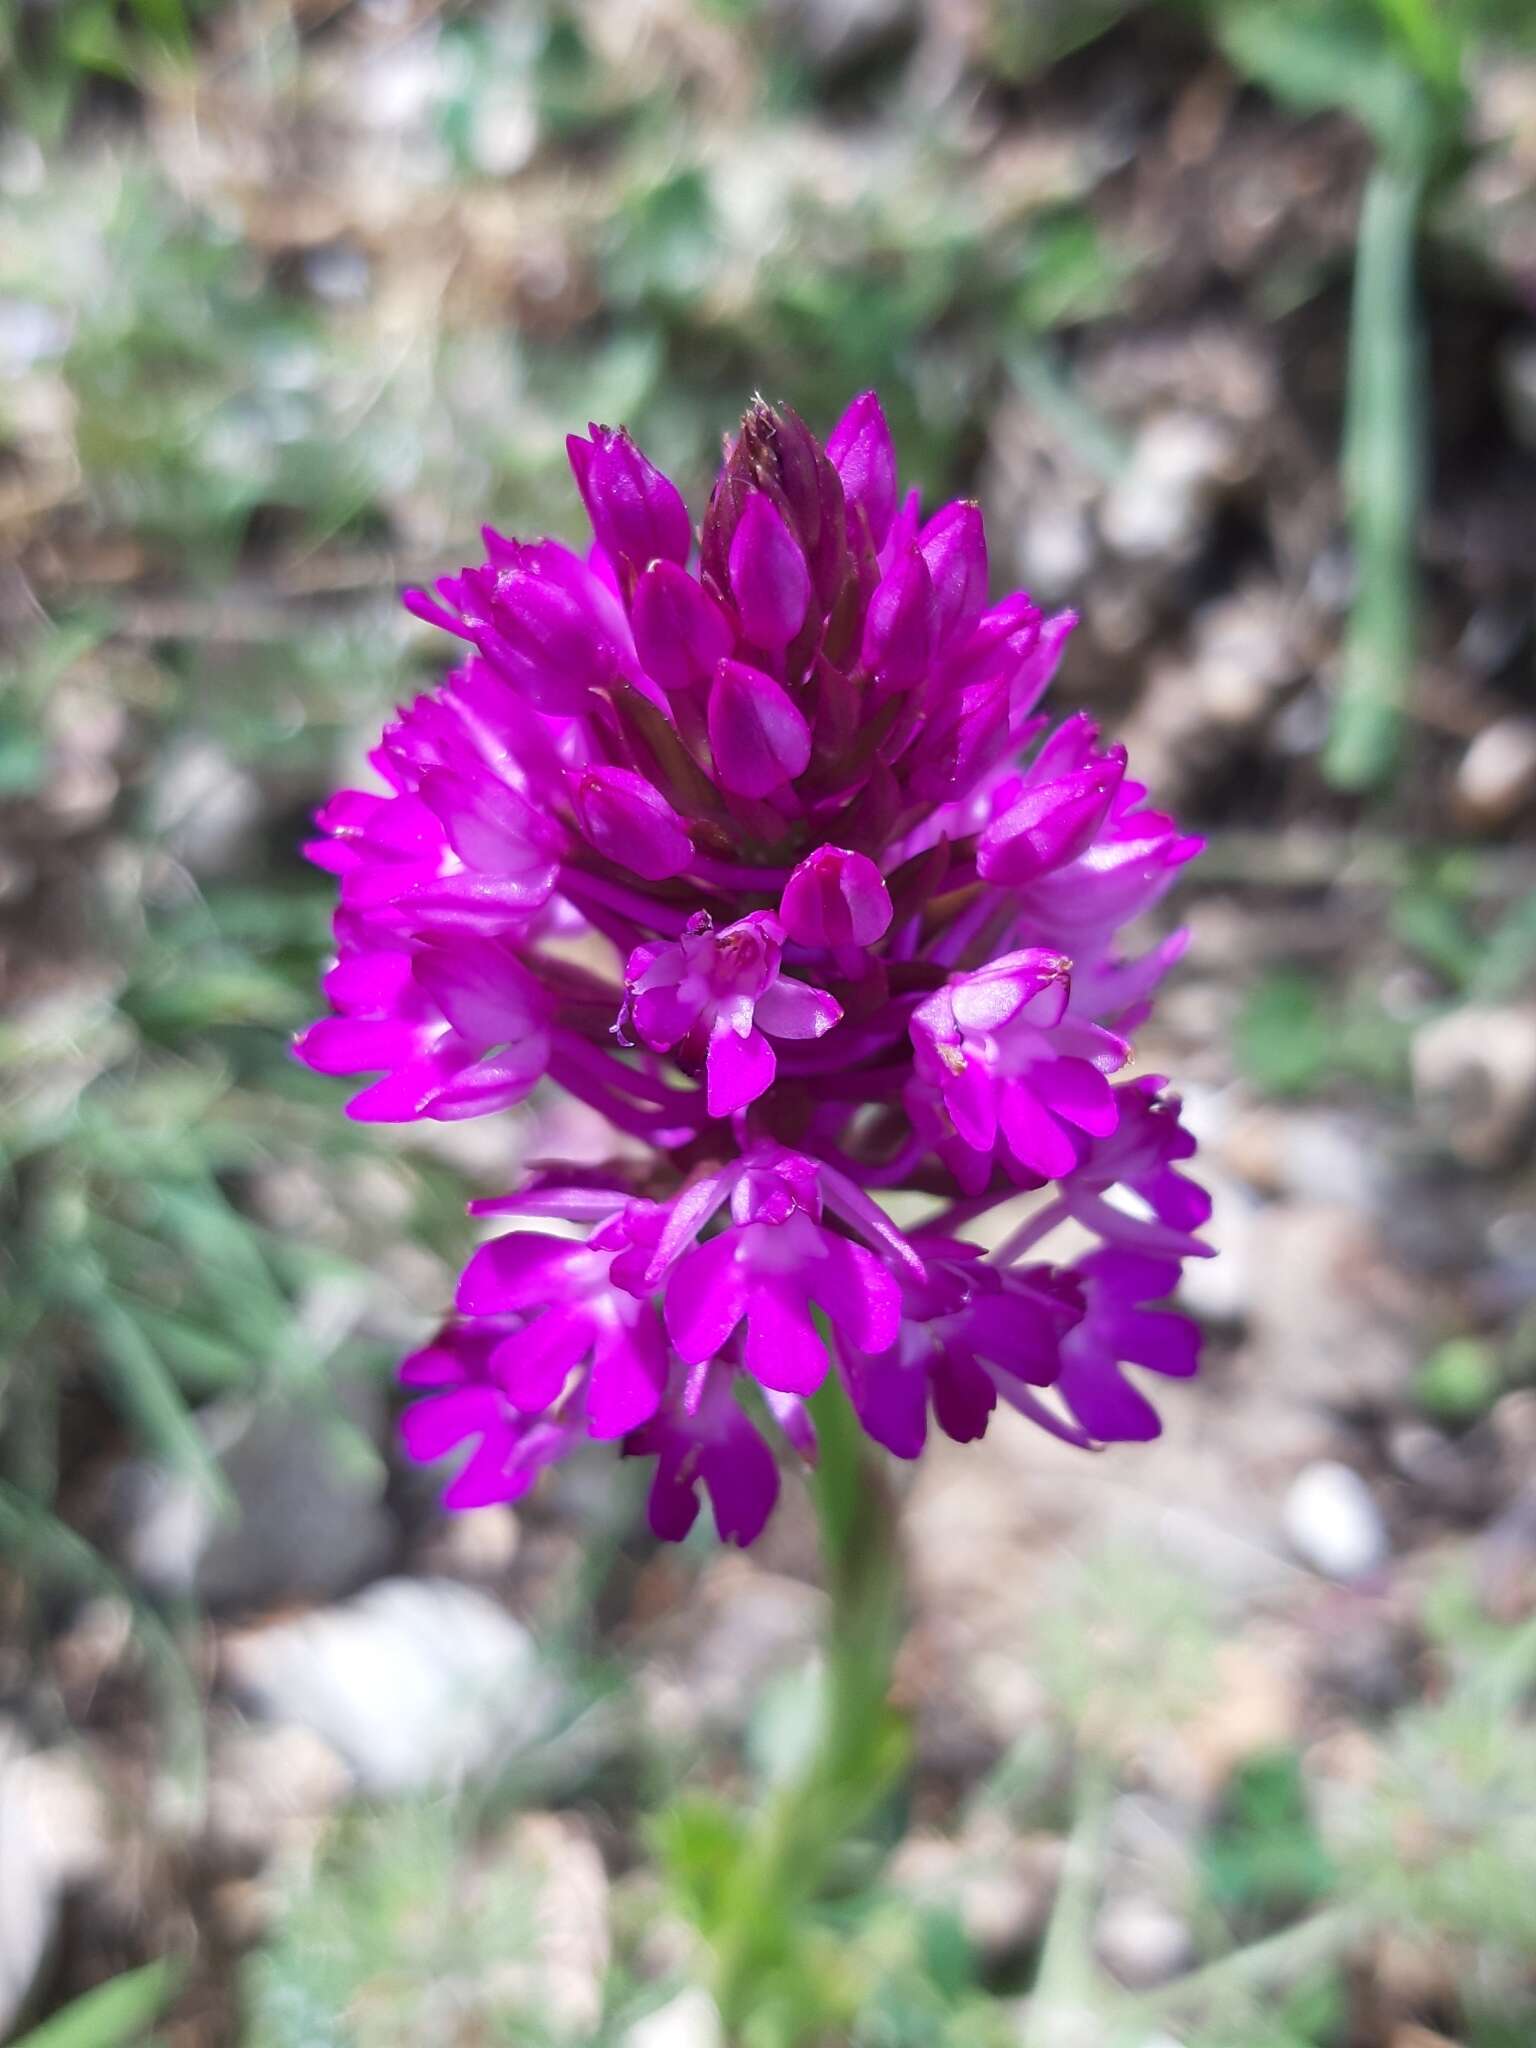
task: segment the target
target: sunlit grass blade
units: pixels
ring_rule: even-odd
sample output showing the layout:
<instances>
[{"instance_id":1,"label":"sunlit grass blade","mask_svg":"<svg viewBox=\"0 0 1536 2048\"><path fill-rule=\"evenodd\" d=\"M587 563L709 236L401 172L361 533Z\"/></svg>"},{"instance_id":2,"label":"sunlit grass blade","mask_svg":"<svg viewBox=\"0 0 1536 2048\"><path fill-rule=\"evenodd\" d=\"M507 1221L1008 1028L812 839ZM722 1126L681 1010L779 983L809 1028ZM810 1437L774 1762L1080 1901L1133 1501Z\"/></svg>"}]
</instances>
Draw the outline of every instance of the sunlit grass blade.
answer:
<instances>
[{"instance_id":1,"label":"sunlit grass blade","mask_svg":"<svg viewBox=\"0 0 1536 2048\"><path fill-rule=\"evenodd\" d=\"M140 1969L110 1978L18 2040L15 2048L124 2048L140 2039L175 1991L179 1973L169 1962L151 1962Z\"/></svg>"},{"instance_id":2,"label":"sunlit grass blade","mask_svg":"<svg viewBox=\"0 0 1536 2048\"><path fill-rule=\"evenodd\" d=\"M1353 790L1377 787L1389 777L1396 761L1414 657L1417 580L1414 552L1420 488L1420 429L1414 277L1414 249L1424 182L1421 174L1383 160L1370 175L1362 208L1351 321L1343 483L1355 554L1356 590L1345 639L1334 717L1325 757L1326 774L1335 785Z\"/></svg>"},{"instance_id":3,"label":"sunlit grass blade","mask_svg":"<svg viewBox=\"0 0 1536 2048\"><path fill-rule=\"evenodd\" d=\"M233 1497L213 1455L200 1433L173 1375L143 1327L88 1261L67 1280L65 1289L97 1338L97 1365L111 1397L149 1451L172 1469L194 1480L219 1512L233 1511Z\"/></svg>"},{"instance_id":4,"label":"sunlit grass blade","mask_svg":"<svg viewBox=\"0 0 1536 2048\"><path fill-rule=\"evenodd\" d=\"M190 1817L201 1811L206 1781L206 1756L202 1707L196 1679L167 1623L94 1547L39 1501L0 1480L0 1553L34 1592L58 1586L122 1602L132 1616L134 1641L143 1658L146 1677L155 1697L164 1746L164 1765Z\"/></svg>"},{"instance_id":5,"label":"sunlit grass blade","mask_svg":"<svg viewBox=\"0 0 1536 2048\"><path fill-rule=\"evenodd\" d=\"M116 1977L90 1991L15 2043L15 2048L128 2048L128 2044L138 2042L174 1993L180 1972L168 1961L162 1960Z\"/></svg>"}]
</instances>

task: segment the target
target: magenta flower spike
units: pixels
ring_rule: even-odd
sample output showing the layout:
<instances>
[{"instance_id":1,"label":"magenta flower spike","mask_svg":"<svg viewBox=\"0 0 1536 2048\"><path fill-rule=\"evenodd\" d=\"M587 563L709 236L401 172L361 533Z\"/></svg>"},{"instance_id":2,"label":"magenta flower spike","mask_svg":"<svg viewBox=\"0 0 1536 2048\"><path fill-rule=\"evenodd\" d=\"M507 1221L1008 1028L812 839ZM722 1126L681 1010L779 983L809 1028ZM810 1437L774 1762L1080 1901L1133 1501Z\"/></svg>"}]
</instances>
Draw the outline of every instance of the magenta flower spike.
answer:
<instances>
[{"instance_id":1,"label":"magenta flower spike","mask_svg":"<svg viewBox=\"0 0 1536 2048\"><path fill-rule=\"evenodd\" d=\"M750 407L695 532L681 494L623 431L596 426L567 445L595 542L589 553L486 533L487 559L406 598L416 616L468 643L468 659L390 722L372 759L379 785L332 798L310 855L337 878L336 959L325 984L332 1011L300 1036L297 1055L321 1073L362 1077L348 1113L366 1120L453 1119L499 1111L550 1085L579 1098L613 1127L609 1168L541 1166L503 1199L475 1205L502 1227L469 1261L444 1328L403 1366L407 1453L457 1463L444 1498L456 1508L518 1498L584 1438L654 1461L649 1516L659 1537L680 1539L706 1503L724 1541L753 1542L779 1494L779 1452L816 1457L810 1401L831 1373L869 1442L908 1460L938 1431L966 1443L1007 1406L1073 1446L1147 1440L1160 1428L1146 1382L1195 1372L1199 1333L1173 1305L1183 1259L1206 1255L1207 1197L1179 1169L1195 1146L1161 1080L1126 1077L1135 1033L1184 940L1129 951L1121 938L1201 847L1162 814L1081 712L1050 729L1038 707L1075 623L1015 593L989 603L983 516L967 501L928 511L898 491L893 441L876 395L863 393L821 444L788 408ZM886 1201L906 1189L940 1205L915 1235L893 1223Z\"/></svg>"}]
</instances>

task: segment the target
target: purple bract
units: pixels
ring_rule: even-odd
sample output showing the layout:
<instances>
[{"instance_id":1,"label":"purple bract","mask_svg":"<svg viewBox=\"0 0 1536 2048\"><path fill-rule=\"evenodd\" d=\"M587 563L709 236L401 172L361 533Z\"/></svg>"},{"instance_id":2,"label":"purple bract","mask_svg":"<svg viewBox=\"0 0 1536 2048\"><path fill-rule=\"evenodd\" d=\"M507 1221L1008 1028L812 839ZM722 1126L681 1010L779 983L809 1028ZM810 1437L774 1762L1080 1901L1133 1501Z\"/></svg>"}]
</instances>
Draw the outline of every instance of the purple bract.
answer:
<instances>
[{"instance_id":1,"label":"purple bract","mask_svg":"<svg viewBox=\"0 0 1536 2048\"><path fill-rule=\"evenodd\" d=\"M1115 1079L1182 936L1127 953L1119 931L1155 903L1200 844L1159 813L1081 712L1049 732L1036 709L1074 622L1015 594L988 608L986 541L977 506L901 500L886 418L872 392L857 398L822 447L791 411L755 403L728 451L696 540L680 493L623 432L595 425L567 446L596 541L587 553L486 533L487 559L406 602L472 650L436 691L398 713L372 757L381 787L332 799L311 853L340 883L330 1014L301 1036L298 1055L322 1073L374 1076L349 1105L364 1120L457 1119L503 1109L551 1081L601 1113L625 1141L611 1170L540 1168L518 1192L475 1208L513 1220L470 1259L449 1322L404 1364L406 1449L422 1461L461 1453L449 1505L515 1500L582 1435L655 1459L649 1517L659 1536L681 1538L707 1496L721 1537L751 1543L775 1504L779 1468L764 1429L814 1457L808 1398L835 1369L868 1436L903 1459L919 1454L932 1421L955 1440L979 1437L999 1400L1083 1447L1156 1435L1158 1418L1133 1374L1192 1374L1199 1336L1169 1304L1210 1203L1176 1168L1195 1148L1159 1078ZM920 1228L899 1230L885 1204L894 1191L928 1205Z\"/></svg>"}]
</instances>

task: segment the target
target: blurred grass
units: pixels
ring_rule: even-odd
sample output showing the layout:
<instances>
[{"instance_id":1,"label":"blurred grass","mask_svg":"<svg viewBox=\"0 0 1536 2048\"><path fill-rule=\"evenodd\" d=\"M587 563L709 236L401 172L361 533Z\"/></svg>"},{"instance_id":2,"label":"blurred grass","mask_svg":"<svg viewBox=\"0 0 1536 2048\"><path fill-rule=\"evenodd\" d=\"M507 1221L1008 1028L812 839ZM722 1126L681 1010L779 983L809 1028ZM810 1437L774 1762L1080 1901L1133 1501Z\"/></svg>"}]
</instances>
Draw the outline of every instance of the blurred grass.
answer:
<instances>
[{"instance_id":1,"label":"blurred grass","mask_svg":"<svg viewBox=\"0 0 1536 2048\"><path fill-rule=\"evenodd\" d=\"M1331 778L1345 789L1373 789L1389 781L1398 759L1401 719L1411 689L1416 652L1417 546L1424 402L1419 388L1415 256L1425 196L1466 147L1467 102L1462 74L1471 54L1464 8L1431 6L1427 0L1322 0L1318 4L1276 6L1273 0L1237 0L1213 10L1221 44L1237 66L1283 100L1305 109L1336 108L1366 126L1378 154L1362 202L1356 257L1342 456L1342 482L1353 544L1355 587L1342 653L1326 766Z\"/></svg>"}]
</instances>

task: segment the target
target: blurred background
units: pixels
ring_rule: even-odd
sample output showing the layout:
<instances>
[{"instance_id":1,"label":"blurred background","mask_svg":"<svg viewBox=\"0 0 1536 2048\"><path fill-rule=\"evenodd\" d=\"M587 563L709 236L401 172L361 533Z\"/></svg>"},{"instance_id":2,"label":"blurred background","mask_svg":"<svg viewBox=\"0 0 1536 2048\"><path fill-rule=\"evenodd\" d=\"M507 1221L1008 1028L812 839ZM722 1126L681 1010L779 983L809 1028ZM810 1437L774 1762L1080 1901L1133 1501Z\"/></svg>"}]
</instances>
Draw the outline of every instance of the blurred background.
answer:
<instances>
[{"instance_id":1,"label":"blurred background","mask_svg":"<svg viewBox=\"0 0 1536 2048\"><path fill-rule=\"evenodd\" d=\"M1209 851L1171 906L1194 940L1139 1051L1185 1085L1223 1256L1190 1277L1210 1337L1203 1379L1165 1396L1163 1441L1089 1460L1002 1419L983 1447L935 1446L906 1486L911 1613L898 1682L917 1734L911 1794L881 1822L886 1861L851 1859L798 2010L761 2039L885 2048L1528 2048L1536 2027L1536 853L1536 24L1523 0L1147 0L0 0L0 1667L0 2037L59 2048L592 2043L713 2048L685 1910L728 1823L797 1753L820 1606L808 1512L796 1489L752 1555L650 1543L629 1470L578 1457L524 1506L447 1521L391 1448L393 1362L429 1324L470 1241L463 1200L506 1187L552 1111L541 1100L497 1124L361 1131L285 1047L314 1008L331 892L295 855L311 809L443 654L397 607L397 587L474 558L478 525L577 533L562 437L591 419L624 423L702 499L720 436L756 387L827 428L856 389L879 386L915 480L985 504L995 583L1083 611L1053 702L1092 708Z\"/></svg>"}]
</instances>

